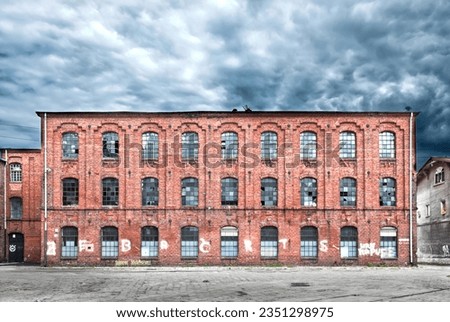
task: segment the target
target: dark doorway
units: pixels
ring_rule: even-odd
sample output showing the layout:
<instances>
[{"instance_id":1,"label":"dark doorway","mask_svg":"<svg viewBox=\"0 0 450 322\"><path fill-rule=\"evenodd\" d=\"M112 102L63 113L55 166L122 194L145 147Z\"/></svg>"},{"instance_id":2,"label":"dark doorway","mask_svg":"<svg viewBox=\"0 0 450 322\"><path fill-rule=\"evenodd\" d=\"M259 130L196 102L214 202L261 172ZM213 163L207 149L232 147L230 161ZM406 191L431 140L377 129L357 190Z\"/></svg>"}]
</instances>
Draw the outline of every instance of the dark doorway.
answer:
<instances>
[{"instance_id":1,"label":"dark doorway","mask_svg":"<svg viewBox=\"0 0 450 322\"><path fill-rule=\"evenodd\" d=\"M19 233L11 233L10 235L9 233L8 261L11 262L23 262L24 260L24 238L23 234Z\"/></svg>"}]
</instances>

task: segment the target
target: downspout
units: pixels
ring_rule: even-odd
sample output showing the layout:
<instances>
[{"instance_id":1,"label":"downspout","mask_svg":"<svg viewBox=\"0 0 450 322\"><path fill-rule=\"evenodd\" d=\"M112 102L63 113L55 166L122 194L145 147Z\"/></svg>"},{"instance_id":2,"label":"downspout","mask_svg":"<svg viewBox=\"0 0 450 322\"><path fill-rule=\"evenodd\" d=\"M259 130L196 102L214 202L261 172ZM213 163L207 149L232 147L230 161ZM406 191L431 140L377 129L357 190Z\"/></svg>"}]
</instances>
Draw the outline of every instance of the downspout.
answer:
<instances>
[{"instance_id":1,"label":"downspout","mask_svg":"<svg viewBox=\"0 0 450 322\"><path fill-rule=\"evenodd\" d=\"M4 247L3 251L4 255L4 258L6 261L7 253L7 206L6 201L7 203L7 169L8 153L6 149L5 150L5 157L4 174L3 172L4 180L4 185L3 190L4 188L3 203L4 207L3 212L4 214L3 218L4 236Z\"/></svg>"},{"instance_id":2,"label":"downspout","mask_svg":"<svg viewBox=\"0 0 450 322\"><path fill-rule=\"evenodd\" d=\"M43 248L44 250L44 266L47 266L47 229L48 206L47 204L48 202L47 197L48 199L47 182L48 178L47 177L48 173L47 160L47 115L48 114L44 113L44 242Z\"/></svg>"},{"instance_id":3,"label":"downspout","mask_svg":"<svg viewBox=\"0 0 450 322\"><path fill-rule=\"evenodd\" d=\"M413 213L412 209L413 205L413 178L412 173L413 157L413 153L412 149L413 145L413 113L411 113L410 120L410 136L409 141L410 145L409 150L409 183L410 187L409 200L409 246L410 260L410 264L413 264Z\"/></svg>"}]
</instances>

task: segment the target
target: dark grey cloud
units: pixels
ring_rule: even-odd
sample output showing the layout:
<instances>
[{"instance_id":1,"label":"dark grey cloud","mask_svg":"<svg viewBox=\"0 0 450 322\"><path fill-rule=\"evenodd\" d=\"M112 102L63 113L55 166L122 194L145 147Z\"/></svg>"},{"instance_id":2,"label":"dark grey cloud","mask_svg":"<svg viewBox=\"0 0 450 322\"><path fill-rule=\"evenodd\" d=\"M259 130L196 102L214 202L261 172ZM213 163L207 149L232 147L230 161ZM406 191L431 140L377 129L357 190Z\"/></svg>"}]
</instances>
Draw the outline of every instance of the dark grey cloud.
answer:
<instances>
[{"instance_id":1,"label":"dark grey cloud","mask_svg":"<svg viewBox=\"0 0 450 322\"><path fill-rule=\"evenodd\" d=\"M58 1L13 0L0 3L0 146L37 147L39 121L34 110L62 111L67 110L126 110L130 111L227 110L247 104L257 110L344 110L355 111L392 110L401 111L408 105L421 112L418 122L419 165L432 155L450 155L450 37L450 3L444 0L342 1L287 1L148 1L130 0L126 2L106 1ZM12 127L13 123L36 128Z\"/></svg>"}]
</instances>

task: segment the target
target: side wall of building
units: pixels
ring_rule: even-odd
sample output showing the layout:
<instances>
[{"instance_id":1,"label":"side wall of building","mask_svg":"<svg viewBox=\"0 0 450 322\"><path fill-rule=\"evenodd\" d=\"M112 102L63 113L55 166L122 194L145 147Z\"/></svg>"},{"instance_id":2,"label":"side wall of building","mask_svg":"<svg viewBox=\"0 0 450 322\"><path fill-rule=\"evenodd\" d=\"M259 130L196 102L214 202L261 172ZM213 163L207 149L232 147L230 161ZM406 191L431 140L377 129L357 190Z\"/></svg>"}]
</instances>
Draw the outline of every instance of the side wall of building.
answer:
<instances>
[{"instance_id":1,"label":"side wall of building","mask_svg":"<svg viewBox=\"0 0 450 322\"><path fill-rule=\"evenodd\" d=\"M6 262L6 237L5 220L6 216L5 212L4 201L5 181L5 168L6 170L5 164L6 162L2 160L3 156L2 151L0 151L0 215L1 213L0 220L0 262Z\"/></svg>"}]
</instances>

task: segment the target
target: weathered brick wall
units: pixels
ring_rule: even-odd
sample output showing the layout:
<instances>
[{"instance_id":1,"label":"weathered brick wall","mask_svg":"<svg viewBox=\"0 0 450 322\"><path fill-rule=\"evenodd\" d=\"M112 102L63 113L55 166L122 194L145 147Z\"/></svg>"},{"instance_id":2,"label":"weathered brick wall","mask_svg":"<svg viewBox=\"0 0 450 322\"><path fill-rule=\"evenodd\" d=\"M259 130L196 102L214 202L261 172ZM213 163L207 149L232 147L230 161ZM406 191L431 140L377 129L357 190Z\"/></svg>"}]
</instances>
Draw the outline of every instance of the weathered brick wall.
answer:
<instances>
[{"instance_id":1,"label":"weathered brick wall","mask_svg":"<svg viewBox=\"0 0 450 322\"><path fill-rule=\"evenodd\" d=\"M143 226L151 225L158 227L160 244L159 257L153 264L258 264L262 263L325 264L351 264L384 263L403 266L409 262L409 168L409 114L405 113L175 113L171 114L143 113L79 113L48 113L49 207L48 261L52 264L116 264L100 258L100 228L106 226L114 226L119 228L119 250L118 262L135 263L140 261L140 233ZM317 260L301 260L300 255L300 228L308 224L319 228L319 255ZM64 225L78 227L81 250L76 261L61 261L61 229ZM220 228L229 225L239 228L239 257L235 260L220 260ZM180 229L185 226L199 227L199 255L197 260L181 260L180 255ZM340 230L344 225L358 228L359 256L357 260L341 260L339 250ZM141 135L147 131L159 132L161 164L143 164L140 159ZM278 226L279 252L277 260L262 260L260 254L260 229L264 226ZM181 134L187 131L197 132L199 136L200 154L198 164L186 164L180 161L180 146ZM398 229L398 260L380 260L380 227L391 226ZM220 158L221 133L232 130L238 134L240 150L239 159L236 163L221 163ZM270 165L260 162L260 138L263 131L275 131L278 136L278 159ZM260 206L260 181L264 176L278 179L278 207L265 209ZM317 132L317 162L303 162L299 161L300 135L304 130ZM181 178L196 177L199 181L199 207L181 207ZM318 183L318 199L316 208L300 207L300 178L315 177ZM141 180L144 176L159 178L159 205L141 207ZM111 176L119 180L119 207L102 207L101 179ZM222 207L220 179L226 177L239 178L239 205ZM339 180L344 177L357 178L357 207L340 207ZM379 207L379 180L382 176L396 178L396 207ZM339 160L339 135L340 131L355 131L357 143L357 156L355 160ZM102 160L102 132L117 131L120 141L118 162ZM379 160L378 134L382 131L393 131L396 135L396 160ZM62 207L62 178L75 177L79 180L79 206ZM79 157L75 161L62 160L61 134L72 131L79 133Z\"/></svg>"}]
</instances>

